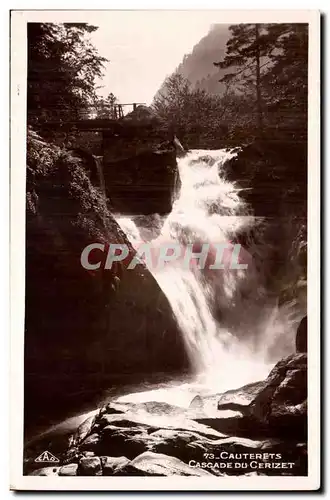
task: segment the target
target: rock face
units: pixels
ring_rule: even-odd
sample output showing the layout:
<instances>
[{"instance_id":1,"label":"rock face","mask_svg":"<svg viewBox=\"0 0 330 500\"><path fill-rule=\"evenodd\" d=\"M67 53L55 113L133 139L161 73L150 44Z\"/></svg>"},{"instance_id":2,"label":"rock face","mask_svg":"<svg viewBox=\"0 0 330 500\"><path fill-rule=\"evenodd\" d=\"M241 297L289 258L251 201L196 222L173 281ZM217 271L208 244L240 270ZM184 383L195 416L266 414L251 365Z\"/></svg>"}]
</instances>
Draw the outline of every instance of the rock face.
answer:
<instances>
[{"instance_id":1,"label":"rock face","mask_svg":"<svg viewBox=\"0 0 330 500\"><path fill-rule=\"evenodd\" d=\"M277 216L287 213L297 213L300 217L307 214L307 141L305 144L298 141L283 138L283 140L257 140L240 149L237 156L229 161L227 173L230 179L238 182L241 188L250 188L239 193L253 209L255 216Z\"/></svg>"},{"instance_id":2,"label":"rock face","mask_svg":"<svg viewBox=\"0 0 330 500\"><path fill-rule=\"evenodd\" d=\"M73 472L84 475L173 476L177 475L192 476L258 474L275 475L307 475L307 380L306 376L307 362L305 354L294 354L278 362L272 370L266 380L219 395L195 397L187 409L163 402L149 401L142 403L120 403L113 400L99 410L97 415L80 426L70 440L70 446L62 456L62 467L50 471L41 469L40 474L56 473L69 475Z\"/></svg>"},{"instance_id":3,"label":"rock face","mask_svg":"<svg viewBox=\"0 0 330 500\"><path fill-rule=\"evenodd\" d=\"M289 436L295 436L302 439L307 437L307 358L306 354L294 354L285 359L278 362L266 380L266 385L255 398L251 405L252 415L262 422L267 424L270 433L283 435L284 433Z\"/></svg>"},{"instance_id":4,"label":"rock face","mask_svg":"<svg viewBox=\"0 0 330 500\"><path fill-rule=\"evenodd\" d=\"M270 373L265 382L254 384L255 391L253 397L248 405L236 403L235 391L232 391L227 401L222 397L218 404L218 410L226 410L230 409L240 411L243 418L236 418L236 422L231 422L233 432L248 433L253 432L253 428L270 436L283 436L294 437L298 439L306 439L307 435L307 355L302 353L292 355L278 362ZM228 420L222 423L217 421L217 429L226 431L228 427ZM248 388L251 395L252 383ZM238 429L234 430L236 424Z\"/></svg>"},{"instance_id":5,"label":"rock face","mask_svg":"<svg viewBox=\"0 0 330 500\"><path fill-rule=\"evenodd\" d=\"M83 162L62 149L44 142L31 131L28 137L27 156L26 249L26 309L25 332L25 424L49 422L49 418L57 419L79 410L85 399L91 401L91 394L98 394L102 389L128 382L130 374L134 372L134 384L141 377L161 371L170 373L188 366L180 334L167 299L150 273L140 264L132 271L120 266L104 271L104 253L100 269L90 272L83 268L80 261L82 251L89 243L126 243L132 257L135 253L109 211L103 192L92 184L84 168Z\"/></svg>"},{"instance_id":6,"label":"rock face","mask_svg":"<svg viewBox=\"0 0 330 500\"><path fill-rule=\"evenodd\" d=\"M166 214L171 211L173 194L177 188L179 182L176 159L177 155L183 154L183 148L168 127L146 106L138 106L136 110L119 120L101 119L94 119L86 120L61 126L61 130L76 125L80 129L69 142L73 154L83 159L86 169L89 173L92 183L105 189L111 209L116 213L136 215ZM64 138L58 130L56 136L57 144L63 144Z\"/></svg>"},{"instance_id":7,"label":"rock face","mask_svg":"<svg viewBox=\"0 0 330 500\"><path fill-rule=\"evenodd\" d=\"M236 243L241 243L248 251L252 252L256 266L263 265L263 278L265 288L279 298L279 306L294 301L299 304L297 318L306 307L307 295L307 141L294 139L286 136L282 138L276 133L273 138L267 138L256 140L238 150L237 155L228 161L226 165L226 175L229 180L236 182L242 188L240 195L255 216L265 217L266 223L256 224L255 228L236 235L234 239ZM253 249L255 243L263 249L261 260ZM291 350L294 345L286 346ZM249 247L250 241L255 242ZM279 356L285 355L282 351Z\"/></svg>"},{"instance_id":8,"label":"rock face","mask_svg":"<svg viewBox=\"0 0 330 500\"><path fill-rule=\"evenodd\" d=\"M95 457L91 456L93 457L82 457L80 460L77 470L77 475L84 476L97 476L102 475L102 471L101 460L99 457Z\"/></svg>"},{"instance_id":9,"label":"rock face","mask_svg":"<svg viewBox=\"0 0 330 500\"><path fill-rule=\"evenodd\" d=\"M116 132L103 130L103 168L106 191L114 211L123 214L166 214L170 212L172 207L172 198L178 179L176 159L176 146L173 135L153 114L147 107L138 107L135 112L131 113L117 124Z\"/></svg>"}]
</instances>

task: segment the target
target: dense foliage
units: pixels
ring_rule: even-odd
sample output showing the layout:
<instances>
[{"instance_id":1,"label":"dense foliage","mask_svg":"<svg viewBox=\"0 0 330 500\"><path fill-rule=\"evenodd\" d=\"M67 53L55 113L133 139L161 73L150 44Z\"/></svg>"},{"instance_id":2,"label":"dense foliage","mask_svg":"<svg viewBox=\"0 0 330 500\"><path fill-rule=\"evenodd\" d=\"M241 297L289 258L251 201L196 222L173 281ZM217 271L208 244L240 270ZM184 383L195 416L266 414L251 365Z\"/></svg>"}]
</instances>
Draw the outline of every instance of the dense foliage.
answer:
<instances>
[{"instance_id":1,"label":"dense foliage","mask_svg":"<svg viewBox=\"0 0 330 500\"><path fill-rule=\"evenodd\" d=\"M154 106L160 115L168 120L182 139L187 138L188 146L201 147L210 146L210 141L206 141L207 129L214 138L212 147L220 147L224 142L241 144L256 138L302 141L306 141L307 109L308 34L308 25L297 24L242 24L229 26L231 36L227 43L227 50L222 60L214 63L221 71L219 86L225 85L225 91L218 95L210 94L194 85L177 73L168 78L154 100Z\"/></svg>"},{"instance_id":2,"label":"dense foliage","mask_svg":"<svg viewBox=\"0 0 330 500\"><path fill-rule=\"evenodd\" d=\"M224 109L221 100L219 96L212 95L203 90L193 88L188 80L179 74L175 74L168 78L165 83L165 93L159 92L155 98L153 103L153 107L159 117L171 127L174 132L187 147L195 147L196 144L201 144L206 148L212 148L215 139L227 135L227 130L223 118Z\"/></svg>"},{"instance_id":3,"label":"dense foliage","mask_svg":"<svg viewBox=\"0 0 330 500\"><path fill-rule=\"evenodd\" d=\"M100 189L91 184L86 166L81 159L79 159L66 150L55 145L44 141L33 131L29 129L27 139L27 210L28 222L35 222L41 223L43 213L45 225L50 224L53 228L58 227L60 233L63 228L63 216L67 216L67 223L70 229L63 234L59 240L64 244L69 244L80 251L82 247L77 234L84 240L107 242L117 226L114 222L108 210L106 201ZM52 211L48 212L51 205Z\"/></svg>"},{"instance_id":4,"label":"dense foliage","mask_svg":"<svg viewBox=\"0 0 330 500\"><path fill-rule=\"evenodd\" d=\"M28 123L40 128L46 122L53 121L57 122L74 120L83 117L97 98L95 80L101 76L106 59L100 56L88 37L97 27L84 23L57 24L47 23L28 23L28 66L27 89L27 109Z\"/></svg>"},{"instance_id":5,"label":"dense foliage","mask_svg":"<svg viewBox=\"0 0 330 500\"><path fill-rule=\"evenodd\" d=\"M114 119L116 115L115 108L117 101L117 99L113 93L110 93L109 95L104 98L100 97L97 101L96 99L95 108L95 118L107 118Z\"/></svg>"}]
</instances>

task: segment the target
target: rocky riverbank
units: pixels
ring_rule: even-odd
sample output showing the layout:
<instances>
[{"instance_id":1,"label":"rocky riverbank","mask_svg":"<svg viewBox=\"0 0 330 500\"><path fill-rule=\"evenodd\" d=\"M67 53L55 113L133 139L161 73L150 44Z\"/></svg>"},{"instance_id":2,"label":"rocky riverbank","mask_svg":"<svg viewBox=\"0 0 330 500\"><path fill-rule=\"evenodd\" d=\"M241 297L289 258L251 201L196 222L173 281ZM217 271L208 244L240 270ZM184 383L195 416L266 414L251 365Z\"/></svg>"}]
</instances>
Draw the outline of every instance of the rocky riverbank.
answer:
<instances>
[{"instance_id":1,"label":"rocky riverbank","mask_svg":"<svg viewBox=\"0 0 330 500\"><path fill-rule=\"evenodd\" d=\"M209 396L195 395L188 408L157 401L150 401L137 403L121 401L115 397L84 422L70 438L68 448L58 457L60 461L56 466L38 467L35 462L26 460L26 472L34 475L83 476L123 476L127 475L150 476L193 476L254 474L259 475L307 475L307 357L305 353L296 353L278 362L265 380L220 394Z\"/></svg>"}]
</instances>

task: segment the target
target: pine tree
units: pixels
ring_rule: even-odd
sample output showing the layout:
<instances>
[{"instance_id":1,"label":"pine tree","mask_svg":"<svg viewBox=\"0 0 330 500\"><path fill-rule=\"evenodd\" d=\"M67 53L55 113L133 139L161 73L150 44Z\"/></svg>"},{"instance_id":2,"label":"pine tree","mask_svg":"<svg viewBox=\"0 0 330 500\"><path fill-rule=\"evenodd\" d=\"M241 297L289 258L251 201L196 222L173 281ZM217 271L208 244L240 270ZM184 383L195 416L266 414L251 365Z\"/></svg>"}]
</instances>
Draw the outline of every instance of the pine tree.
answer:
<instances>
[{"instance_id":1,"label":"pine tree","mask_svg":"<svg viewBox=\"0 0 330 500\"><path fill-rule=\"evenodd\" d=\"M262 60L271 52L269 41L268 32L264 25L260 24L239 24L230 26L231 36L227 43L227 50L224 60L219 62L215 62L214 65L222 69L233 68L234 71L225 75L220 81L224 83L229 87L234 83L239 88L246 90L254 87L255 95L257 122L257 127L259 134L261 134L263 122L262 88L261 79L262 75L261 68L269 63Z\"/></svg>"},{"instance_id":2,"label":"pine tree","mask_svg":"<svg viewBox=\"0 0 330 500\"><path fill-rule=\"evenodd\" d=\"M308 83L308 24L275 24L269 25L268 32L275 49L271 57L272 64L263 78L264 99L269 113L268 122L274 127L280 122L286 137L296 141L307 140Z\"/></svg>"},{"instance_id":3,"label":"pine tree","mask_svg":"<svg viewBox=\"0 0 330 500\"><path fill-rule=\"evenodd\" d=\"M48 23L28 23L28 66L27 89L27 103L28 123L34 126L39 126L48 121L71 121L80 118L94 101L96 97L95 79L102 76L103 65L106 59L100 56L95 48L89 40L89 35L98 28L85 23L56 24Z\"/></svg>"},{"instance_id":4,"label":"pine tree","mask_svg":"<svg viewBox=\"0 0 330 500\"><path fill-rule=\"evenodd\" d=\"M113 93L111 93L105 98L100 98L96 101L95 105L96 111L96 118L100 118L115 119L116 117L116 112L115 107L117 103L117 99Z\"/></svg>"}]
</instances>

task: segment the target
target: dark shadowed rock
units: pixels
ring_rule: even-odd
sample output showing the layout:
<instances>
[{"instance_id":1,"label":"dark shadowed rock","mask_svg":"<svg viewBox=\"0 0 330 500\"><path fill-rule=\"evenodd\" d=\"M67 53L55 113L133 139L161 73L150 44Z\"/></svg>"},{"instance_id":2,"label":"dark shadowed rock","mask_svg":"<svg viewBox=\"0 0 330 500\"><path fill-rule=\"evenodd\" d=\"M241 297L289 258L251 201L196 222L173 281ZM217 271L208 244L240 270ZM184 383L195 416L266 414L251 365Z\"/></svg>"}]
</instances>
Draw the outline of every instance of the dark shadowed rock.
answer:
<instances>
[{"instance_id":1,"label":"dark shadowed rock","mask_svg":"<svg viewBox=\"0 0 330 500\"><path fill-rule=\"evenodd\" d=\"M113 475L119 470L125 467L130 461L127 457L123 456L118 457L102 456L100 457L101 461L103 473L104 476L109 476Z\"/></svg>"},{"instance_id":2,"label":"dark shadowed rock","mask_svg":"<svg viewBox=\"0 0 330 500\"><path fill-rule=\"evenodd\" d=\"M85 457L80 459L77 471L77 475L84 476L98 476L102 475L102 469L100 457Z\"/></svg>"},{"instance_id":3,"label":"dark shadowed rock","mask_svg":"<svg viewBox=\"0 0 330 500\"><path fill-rule=\"evenodd\" d=\"M169 415L173 416L178 415L182 415L186 413L186 411L184 408L169 404L165 402L151 401L147 401L149 402L134 404L130 409L138 411L144 411L152 415Z\"/></svg>"},{"instance_id":4,"label":"dark shadowed rock","mask_svg":"<svg viewBox=\"0 0 330 500\"><path fill-rule=\"evenodd\" d=\"M103 455L109 455L114 457L118 457L124 454L130 459L132 459L147 449L146 440L148 435L145 427L135 427L130 429L112 426L107 426L103 431L99 449L99 453Z\"/></svg>"},{"instance_id":5,"label":"dark shadowed rock","mask_svg":"<svg viewBox=\"0 0 330 500\"><path fill-rule=\"evenodd\" d=\"M77 430L70 439L70 447L74 447L81 443L86 437L90 432L95 421L95 416L90 416L85 420L81 423Z\"/></svg>"},{"instance_id":6,"label":"dark shadowed rock","mask_svg":"<svg viewBox=\"0 0 330 500\"><path fill-rule=\"evenodd\" d=\"M133 431L137 429L144 429L149 433L153 432L161 428L166 429L178 429L196 432L207 437L222 437L222 434L206 426L199 423L192 418L189 418L187 413L182 409L178 410L178 407L171 405L160 403L155 404L154 402L150 402L149 408L157 408L157 413L145 411L145 404L133 404L128 405L127 410L124 414L102 414L95 420L95 424L99 425L99 432L104 433L111 433L115 428ZM166 410L163 414L159 413L161 406ZM174 413L167 410L174 410Z\"/></svg>"},{"instance_id":7,"label":"dark shadowed rock","mask_svg":"<svg viewBox=\"0 0 330 500\"><path fill-rule=\"evenodd\" d=\"M307 353L308 341L308 329L307 316L305 316L301 321L298 327L296 335L296 352L299 353Z\"/></svg>"},{"instance_id":8,"label":"dark shadowed rock","mask_svg":"<svg viewBox=\"0 0 330 500\"><path fill-rule=\"evenodd\" d=\"M200 395L196 395L191 402L189 406L190 409L202 409L204 406L203 400L201 396Z\"/></svg>"},{"instance_id":9,"label":"dark shadowed rock","mask_svg":"<svg viewBox=\"0 0 330 500\"><path fill-rule=\"evenodd\" d=\"M165 214L171 212L172 202L172 195L175 187L177 174L176 154L177 146L174 141L174 136L149 108L140 106L116 125L117 130L103 130L103 168L106 191L114 211L129 214Z\"/></svg>"},{"instance_id":10,"label":"dark shadowed rock","mask_svg":"<svg viewBox=\"0 0 330 500\"><path fill-rule=\"evenodd\" d=\"M292 434L297 437L305 438L307 426L307 359L306 354L293 354L277 363L265 381L247 385L235 391L229 391L220 397L218 405L219 413L209 417L197 419L198 421L227 434L254 437L269 435L291 436ZM240 412L233 417L230 412Z\"/></svg>"},{"instance_id":11,"label":"dark shadowed rock","mask_svg":"<svg viewBox=\"0 0 330 500\"><path fill-rule=\"evenodd\" d=\"M268 426L270 433L279 433L282 435L306 437L307 427L307 355L302 353L300 354L294 354L278 362L270 373L266 381L266 385L255 398L251 405L252 415L260 421Z\"/></svg>"},{"instance_id":12,"label":"dark shadowed rock","mask_svg":"<svg viewBox=\"0 0 330 500\"><path fill-rule=\"evenodd\" d=\"M87 450L83 450L81 453L81 457L79 458L85 458L85 457L89 458L94 456L96 455L95 451Z\"/></svg>"},{"instance_id":13,"label":"dark shadowed rock","mask_svg":"<svg viewBox=\"0 0 330 500\"><path fill-rule=\"evenodd\" d=\"M107 245L111 243L128 244L131 258L135 253L110 212L102 191L91 183L82 161L65 150L43 141L32 132L28 134L27 157L26 236L26 306L25 329L25 424L28 428L41 420L48 422L79 411L92 396L112 386L115 379L117 387L134 372L134 383L138 383L138 377L152 376L158 371L169 373L187 368L189 364L181 336L168 300L153 277L143 265L139 265L133 270L127 270L125 265L108 270L103 269L107 252L95 253L95 259L102 259L100 270L88 271L80 264L81 253L86 246L95 242ZM150 170L157 177L154 164Z\"/></svg>"},{"instance_id":14,"label":"dark shadowed rock","mask_svg":"<svg viewBox=\"0 0 330 500\"><path fill-rule=\"evenodd\" d=\"M99 443L100 439L99 435L97 433L93 433L85 439L82 443L80 447L81 450L92 451L96 449Z\"/></svg>"},{"instance_id":15,"label":"dark shadowed rock","mask_svg":"<svg viewBox=\"0 0 330 500\"><path fill-rule=\"evenodd\" d=\"M218 411L220 412L212 417L197 418L197 421L227 435L232 435L244 437L259 438L260 436L267 435L267 426L257 421L258 420L251 415L247 416L228 410L223 411Z\"/></svg>"},{"instance_id":16,"label":"dark shadowed rock","mask_svg":"<svg viewBox=\"0 0 330 500\"><path fill-rule=\"evenodd\" d=\"M307 186L307 141L301 142L294 140L282 139L265 139L256 140L242 148L238 155L229 161L227 172L230 180L238 181L242 188L251 188L242 191L241 195L253 209L255 215L278 217L284 207L289 205L291 214L295 212L301 217L306 214Z\"/></svg>"}]
</instances>

